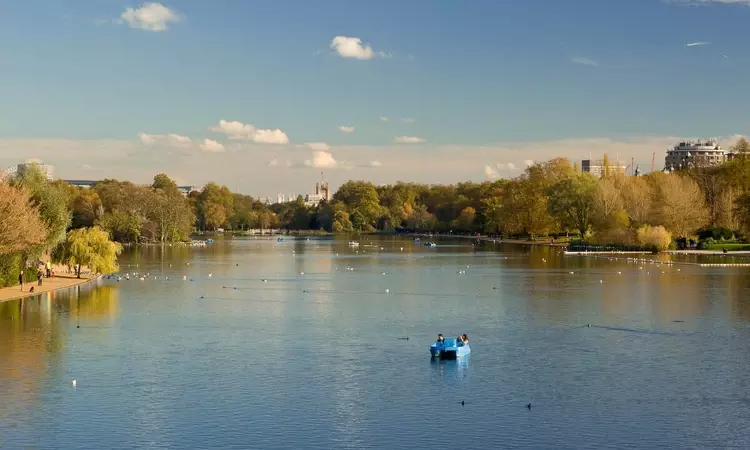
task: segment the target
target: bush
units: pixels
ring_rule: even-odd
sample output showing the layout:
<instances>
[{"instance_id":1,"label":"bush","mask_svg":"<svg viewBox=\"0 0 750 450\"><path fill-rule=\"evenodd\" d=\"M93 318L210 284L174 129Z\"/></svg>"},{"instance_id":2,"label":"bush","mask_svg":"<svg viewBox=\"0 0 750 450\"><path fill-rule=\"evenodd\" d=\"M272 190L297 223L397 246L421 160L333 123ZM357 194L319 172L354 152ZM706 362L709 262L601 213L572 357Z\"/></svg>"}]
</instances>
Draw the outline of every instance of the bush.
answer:
<instances>
[{"instance_id":1,"label":"bush","mask_svg":"<svg viewBox=\"0 0 750 450\"><path fill-rule=\"evenodd\" d=\"M18 277L20 269L24 267L24 273L25 280L36 280L36 268L29 268L24 266L24 261L22 255L18 253L12 254L0 255L0 287L16 286L18 283Z\"/></svg>"},{"instance_id":2,"label":"bush","mask_svg":"<svg viewBox=\"0 0 750 450\"><path fill-rule=\"evenodd\" d=\"M732 230L728 228L724 227L715 227L711 228L705 228L698 230L697 234L701 240L706 240L710 238L716 241L727 240L732 240L735 238Z\"/></svg>"},{"instance_id":3,"label":"bush","mask_svg":"<svg viewBox=\"0 0 750 450\"><path fill-rule=\"evenodd\" d=\"M716 244L716 241L711 237L709 237L699 242L698 247L700 249L707 249Z\"/></svg>"},{"instance_id":4,"label":"bush","mask_svg":"<svg viewBox=\"0 0 750 450\"><path fill-rule=\"evenodd\" d=\"M660 226L653 227L649 226L643 226L637 230L637 242L643 247L655 251L662 251L668 249L672 241L672 236L664 227Z\"/></svg>"}]
</instances>

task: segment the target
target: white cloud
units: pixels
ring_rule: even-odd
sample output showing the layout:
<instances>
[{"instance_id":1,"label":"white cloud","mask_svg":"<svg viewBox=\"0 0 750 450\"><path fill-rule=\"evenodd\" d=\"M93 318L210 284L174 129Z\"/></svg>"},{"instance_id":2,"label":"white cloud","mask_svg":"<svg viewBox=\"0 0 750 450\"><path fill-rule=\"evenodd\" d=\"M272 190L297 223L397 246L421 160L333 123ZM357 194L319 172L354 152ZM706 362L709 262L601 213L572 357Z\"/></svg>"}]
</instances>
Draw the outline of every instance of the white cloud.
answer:
<instances>
[{"instance_id":1,"label":"white cloud","mask_svg":"<svg viewBox=\"0 0 750 450\"><path fill-rule=\"evenodd\" d=\"M134 28L157 32L166 31L170 22L178 22L182 19L176 12L159 3L153 2L145 3L139 8L127 8L120 16L121 23L127 23L129 27Z\"/></svg>"},{"instance_id":2,"label":"white cloud","mask_svg":"<svg viewBox=\"0 0 750 450\"><path fill-rule=\"evenodd\" d=\"M384 116L382 116L378 119L381 121L385 122L389 121L389 118Z\"/></svg>"},{"instance_id":3,"label":"white cloud","mask_svg":"<svg viewBox=\"0 0 750 450\"><path fill-rule=\"evenodd\" d=\"M351 58L363 60L369 60L375 57L390 57L390 54L383 52L375 52L371 46L364 44L360 38L355 37L335 36L330 43L330 48L343 58Z\"/></svg>"},{"instance_id":4,"label":"white cloud","mask_svg":"<svg viewBox=\"0 0 750 450\"><path fill-rule=\"evenodd\" d=\"M571 59L571 62L577 64L583 65L592 66L594 67L599 66L598 62L592 59L584 57L576 57Z\"/></svg>"},{"instance_id":5,"label":"white cloud","mask_svg":"<svg viewBox=\"0 0 750 450\"><path fill-rule=\"evenodd\" d=\"M327 143L321 142L312 142L310 143L306 143L307 147L308 147L313 150L320 151L326 151L330 149L330 147Z\"/></svg>"},{"instance_id":6,"label":"white cloud","mask_svg":"<svg viewBox=\"0 0 750 450\"><path fill-rule=\"evenodd\" d=\"M339 131L343 132L344 133L352 133L355 131L355 127L351 126L343 126L343 125L338 127Z\"/></svg>"},{"instance_id":7,"label":"white cloud","mask_svg":"<svg viewBox=\"0 0 750 450\"><path fill-rule=\"evenodd\" d=\"M370 162L369 166L374 168L375 167L381 167L382 165L382 163L381 162L377 160L374 160Z\"/></svg>"},{"instance_id":8,"label":"white cloud","mask_svg":"<svg viewBox=\"0 0 750 450\"><path fill-rule=\"evenodd\" d=\"M289 139L285 132L279 129L258 129L254 126L250 124L245 124L238 121L228 121L221 119L219 124L210 128L210 131L220 133L226 134L230 140L242 140L251 141L256 143L273 144L289 144Z\"/></svg>"},{"instance_id":9,"label":"white cloud","mask_svg":"<svg viewBox=\"0 0 750 450\"><path fill-rule=\"evenodd\" d=\"M701 41L700 41L698 42L692 42L685 44L685 47L689 47L706 46L711 44L709 42Z\"/></svg>"},{"instance_id":10,"label":"white cloud","mask_svg":"<svg viewBox=\"0 0 750 450\"><path fill-rule=\"evenodd\" d=\"M257 143L274 144L285 144L289 143L289 138L282 130L278 129L257 129L253 141Z\"/></svg>"},{"instance_id":11,"label":"white cloud","mask_svg":"<svg viewBox=\"0 0 750 450\"><path fill-rule=\"evenodd\" d=\"M416 144L425 142L425 139L419 137L407 136L398 136L393 139L394 143L405 144Z\"/></svg>"},{"instance_id":12,"label":"white cloud","mask_svg":"<svg viewBox=\"0 0 750 450\"><path fill-rule=\"evenodd\" d=\"M517 169L516 165L510 162L506 163L500 163L496 164L497 169L500 170L513 171Z\"/></svg>"},{"instance_id":13,"label":"white cloud","mask_svg":"<svg viewBox=\"0 0 750 450\"><path fill-rule=\"evenodd\" d=\"M529 167L535 164L534 160L529 159L525 159L524 162L525 166Z\"/></svg>"},{"instance_id":14,"label":"white cloud","mask_svg":"<svg viewBox=\"0 0 750 450\"><path fill-rule=\"evenodd\" d=\"M498 173L495 169L488 165L484 165L484 170L485 176L489 179L496 179L500 178Z\"/></svg>"},{"instance_id":15,"label":"white cloud","mask_svg":"<svg viewBox=\"0 0 750 450\"><path fill-rule=\"evenodd\" d=\"M217 153L226 151L224 145L216 141L206 138L200 146L201 150L209 152Z\"/></svg>"},{"instance_id":16,"label":"white cloud","mask_svg":"<svg viewBox=\"0 0 750 450\"><path fill-rule=\"evenodd\" d=\"M408 124L416 122L416 119L409 117L405 117L401 119L402 124L403 123L408 123Z\"/></svg>"},{"instance_id":17,"label":"white cloud","mask_svg":"<svg viewBox=\"0 0 750 450\"><path fill-rule=\"evenodd\" d=\"M306 166L316 168L334 168L338 167L338 162L334 158L330 152L322 151L314 151L312 160L306 160L304 164Z\"/></svg>"},{"instance_id":18,"label":"white cloud","mask_svg":"<svg viewBox=\"0 0 750 450\"><path fill-rule=\"evenodd\" d=\"M162 134L148 134L141 131L138 135L140 142L144 145L149 146L158 145L156 144L177 148L183 148L192 145L192 139L188 137L179 135L172 133L164 135Z\"/></svg>"}]
</instances>

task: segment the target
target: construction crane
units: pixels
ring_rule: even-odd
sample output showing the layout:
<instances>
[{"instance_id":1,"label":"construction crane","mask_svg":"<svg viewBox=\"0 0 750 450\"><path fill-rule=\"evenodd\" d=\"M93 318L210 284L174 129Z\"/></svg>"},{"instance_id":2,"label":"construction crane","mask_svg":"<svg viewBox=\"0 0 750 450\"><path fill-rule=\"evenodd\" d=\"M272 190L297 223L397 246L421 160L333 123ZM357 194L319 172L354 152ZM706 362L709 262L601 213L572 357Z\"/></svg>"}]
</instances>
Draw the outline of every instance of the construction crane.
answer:
<instances>
[{"instance_id":1,"label":"construction crane","mask_svg":"<svg viewBox=\"0 0 750 450\"><path fill-rule=\"evenodd\" d=\"M652 157L651 172L654 172L655 160L655 153L656 152L652 153Z\"/></svg>"}]
</instances>

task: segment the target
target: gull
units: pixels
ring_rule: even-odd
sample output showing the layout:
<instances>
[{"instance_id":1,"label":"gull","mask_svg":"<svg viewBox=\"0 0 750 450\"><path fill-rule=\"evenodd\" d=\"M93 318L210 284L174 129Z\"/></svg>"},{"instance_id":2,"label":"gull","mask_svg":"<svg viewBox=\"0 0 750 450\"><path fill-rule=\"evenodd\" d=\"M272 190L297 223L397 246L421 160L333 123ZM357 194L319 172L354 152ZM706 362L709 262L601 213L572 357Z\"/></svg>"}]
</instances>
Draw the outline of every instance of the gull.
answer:
<instances>
[{"instance_id":1,"label":"gull","mask_svg":"<svg viewBox=\"0 0 750 450\"><path fill-rule=\"evenodd\" d=\"M212 277L212 273L210 273L209 272L208 277Z\"/></svg>"},{"instance_id":2,"label":"gull","mask_svg":"<svg viewBox=\"0 0 750 450\"><path fill-rule=\"evenodd\" d=\"M72 386L75 388L77 384L77 381L76 380L72 380Z\"/></svg>"}]
</instances>

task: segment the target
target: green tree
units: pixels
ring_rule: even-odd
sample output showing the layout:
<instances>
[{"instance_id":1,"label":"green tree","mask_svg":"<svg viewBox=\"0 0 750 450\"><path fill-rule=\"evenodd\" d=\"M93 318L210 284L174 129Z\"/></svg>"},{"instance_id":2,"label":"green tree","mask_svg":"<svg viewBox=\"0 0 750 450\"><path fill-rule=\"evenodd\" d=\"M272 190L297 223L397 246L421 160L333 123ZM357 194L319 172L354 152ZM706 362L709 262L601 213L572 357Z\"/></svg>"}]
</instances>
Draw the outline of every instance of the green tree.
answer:
<instances>
[{"instance_id":1,"label":"green tree","mask_svg":"<svg viewBox=\"0 0 750 450\"><path fill-rule=\"evenodd\" d=\"M546 190L549 197L548 206L550 213L563 227L577 229L581 236L585 236L589 229L595 206L595 198L597 190L596 178L587 173L581 173L559 181Z\"/></svg>"},{"instance_id":2,"label":"green tree","mask_svg":"<svg viewBox=\"0 0 750 450\"><path fill-rule=\"evenodd\" d=\"M71 224L72 228L92 227L100 217L104 214L104 210L102 202L96 190L83 188L74 188L71 206L72 219Z\"/></svg>"},{"instance_id":3,"label":"green tree","mask_svg":"<svg viewBox=\"0 0 750 450\"><path fill-rule=\"evenodd\" d=\"M120 269L117 264L117 257L122 251L122 246L118 243L110 241L109 233L98 227L76 229L69 233L64 244L57 247L53 253L53 259L57 262L72 266L77 266L76 274L79 279L81 275L81 267L87 267L92 273L99 274L113 273Z\"/></svg>"},{"instance_id":4,"label":"green tree","mask_svg":"<svg viewBox=\"0 0 750 450\"><path fill-rule=\"evenodd\" d=\"M231 216L233 208L233 196L230 190L225 186L220 186L213 182L207 184L201 191L198 204L199 220L204 229L214 230L225 225Z\"/></svg>"},{"instance_id":5,"label":"green tree","mask_svg":"<svg viewBox=\"0 0 750 450\"><path fill-rule=\"evenodd\" d=\"M340 187L334 196L334 200L341 202L346 205L349 212L350 218L355 229L361 229L368 232L370 228L374 229L381 212L380 200L377 191L372 183L361 181L349 181Z\"/></svg>"}]
</instances>

